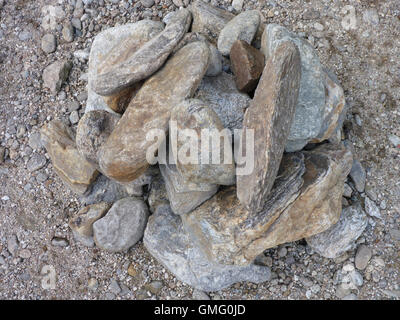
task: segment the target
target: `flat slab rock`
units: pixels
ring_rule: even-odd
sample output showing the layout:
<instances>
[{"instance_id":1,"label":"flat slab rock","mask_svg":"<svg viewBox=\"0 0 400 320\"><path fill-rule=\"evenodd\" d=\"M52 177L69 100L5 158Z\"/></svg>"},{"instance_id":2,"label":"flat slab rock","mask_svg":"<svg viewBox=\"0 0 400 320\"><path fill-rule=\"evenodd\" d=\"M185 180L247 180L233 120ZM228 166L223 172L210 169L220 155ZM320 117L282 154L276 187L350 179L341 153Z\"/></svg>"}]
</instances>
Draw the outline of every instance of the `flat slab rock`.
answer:
<instances>
[{"instance_id":1,"label":"flat slab rock","mask_svg":"<svg viewBox=\"0 0 400 320\"><path fill-rule=\"evenodd\" d=\"M184 229L179 216L174 215L168 206L162 206L150 217L145 232L143 241L146 248L152 256L156 259L181 281L199 290L208 292L221 290L235 283L245 281L256 283L269 281L271 277L271 273L268 267L254 265L244 266L226 266L209 261L199 248L194 244L188 234Z\"/></svg>"},{"instance_id":2,"label":"flat slab rock","mask_svg":"<svg viewBox=\"0 0 400 320\"><path fill-rule=\"evenodd\" d=\"M292 42L283 42L268 59L253 99L245 114L243 126L242 138L254 133L254 150L251 150L251 145L247 143L245 138L241 140L242 146L248 153L255 152L249 155L254 157L254 168L249 175L237 174L237 195L241 203L250 210L257 212L263 208L265 199L272 187L277 174L294 115L299 90L301 73L300 56L299 51Z\"/></svg>"},{"instance_id":3,"label":"flat slab rock","mask_svg":"<svg viewBox=\"0 0 400 320\"><path fill-rule=\"evenodd\" d=\"M141 89L132 101L105 144L99 149L99 162L101 170L104 174L116 180L128 182L137 178L150 166L146 154L148 148L154 145L154 141L146 141L146 135L152 128L167 132L171 109L181 101L191 97L196 90L208 67L209 59L209 47L203 42L194 42L187 45L174 54L160 70L146 81ZM157 141L159 146L164 141Z\"/></svg>"},{"instance_id":4,"label":"flat slab rock","mask_svg":"<svg viewBox=\"0 0 400 320\"><path fill-rule=\"evenodd\" d=\"M237 199L235 186L223 189L212 198L204 203L189 214L182 216L184 226L195 242L211 261L228 265L248 265L262 252L283 243L295 241L324 231L336 223L340 217L344 181L349 173L352 160L352 153L341 145L325 144L312 151L301 153L291 153L284 156L274 186L267 198L263 210L258 213L246 210Z\"/></svg>"}]
</instances>

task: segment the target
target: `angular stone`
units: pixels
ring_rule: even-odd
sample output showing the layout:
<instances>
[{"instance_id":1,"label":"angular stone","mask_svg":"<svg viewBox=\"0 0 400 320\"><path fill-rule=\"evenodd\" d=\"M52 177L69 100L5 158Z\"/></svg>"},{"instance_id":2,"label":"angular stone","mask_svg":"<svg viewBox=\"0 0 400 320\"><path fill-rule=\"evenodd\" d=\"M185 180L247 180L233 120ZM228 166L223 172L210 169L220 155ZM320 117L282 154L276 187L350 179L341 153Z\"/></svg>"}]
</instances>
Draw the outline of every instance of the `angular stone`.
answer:
<instances>
[{"instance_id":1,"label":"angular stone","mask_svg":"<svg viewBox=\"0 0 400 320\"><path fill-rule=\"evenodd\" d=\"M175 53L188 44L194 42L198 41L202 41L208 43L208 42L205 36L197 32L187 32L179 42L174 48L171 53Z\"/></svg>"},{"instance_id":2,"label":"angular stone","mask_svg":"<svg viewBox=\"0 0 400 320\"><path fill-rule=\"evenodd\" d=\"M191 182L185 180L177 170L175 165L171 164L160 165L160 170L165 183L165 186L172 211L178 215L183 215L188 213L213 196L218 191L218 186L203 183L199 184Z\"/></svg>"},{"instance_id":3,"label":"angular stone","mask_svg":"<svg viewBox=\"0 0 400 320\"><path fill-rule=\"evenodd\" d=\"M188 99L175 106L171 113L171 125L173 122L177 132L177 139L171 143L175 152L176 164L177 169L182 176L184 180L196 183L202 183L218 185L230 185L235 184L236 179L235 174L235 166L233 157L232 144L230 138L230 133L224 134L224 128L221 121L215 111L200 100L196 99ZM219 150L214 146L214 142L209 138L212 135L222 136ZM197 136L190 137L190 142L184 134L184 130L193 130ZM188 143L190 147L195 147L194 154L190 154L190 159L186 159ZM213 153L219 152L219 163L213 163ZM207 154L202 155L202 149L207 142L209 145ZM209 129L210 136L204 136L204 129ZM170 138L173 133L170 127ZM203 156L209 158L203 160Z\"/></svg>"},{"instance_id":4,"label":"angular stone","mask_svg":"<svg viewBox=\"0 0 400 320\"><path fill-rule=\"evenodd\" d=\"M359 203L357 203L343 209L339 221L329 229L306 239L311 248L324 257L329 258L335 258L349 250L354 249L355 245L355 242L362 233L368 224L368 220L366 215Z\"/></svg>"},{"instance_id":5,"label":"angular stone","mask_svg":"<svg viewBox=\"0 0 400 320\"><path fill-rule=\"evenodd\" d=\"M70 128L69 128L59 120L54 120L45 125L41 130L41 138L44 146L50 156L54 168L56 172L65 183L75 192L79 194L85 193L98 174L98 172L95 167L90 164L85 158L81 156L76 147L75 142L75 138Z\"/></svg>"},{"instance_id":6,"label":"angular stone","mask_svg":"<svg viewBox=\"0 0 400 320\"><path fill-rule=\"evenodd\" d=\"M100 158L99 162L101 170L108 176L119 181L130 181L135 179L148 168L149 164L146 158L146 153L149 147L154 146L154 141L146 141L146 134L153 129L167 131L171 109L181 101L192 96L196 90L208 67L209 53L208 46L202 42L194 42L185 46L169 59L162 69L146 81L142 88L131 102L126 111L105 144L100 148L99 153ZM156 141L159 146L164 141Z\"/></svg>"},{"instance_id":7,"label":"angular stone","mask_svg":"<svg viewBox=\"0 0 400 320\"><path fill-rule=\"evenodd\" d=\"M79 122L76 135L76 145L81 155L88 161L97 167L98 167L98 158L97 153L102 144L105 143L111 133L120 119L120 115L112 114L103 110L95 110L86 113Z\"/></svg>"},{"instance_id":8,"label":"angular stone","mask_svg":"<svg viewBox=\"0 0 400 320\"><path fill-rule=\"evenodd\" d=\"M189 9L192 13L193 17L192 32L198 32L205 35L212 44L216 42L221 31L229 21L235 17L233 14L225 10L214 7L206 3L201 0L197 0L191 5Z\"/></svg>"},{"instance_id":9,"label":"angular stone","mask_svg":"<svg viewBox=\"0 0 400 320\"><path fill-rule=\"evenodd\" d=\"M352 158L351 152L341 146L325 144L310 152L304 152L305 163L301 153L293 153L287 154L283 157L279 172L273 188L266 199L263 210L258 213L246 210L235 197L236 191L234 187L223 189L212 198L204 203L189 214L182 216L183 223L195 242L210 260L223 264L247 265L266 249L271 248L283 243L294 241L325 231L339 220L341 208L341 203L344 181L349 171Z\"/></svg>"},{"instance_id":10,"label":"angular stone","mask_svg":"<svg viewBox=\"0 0 400 320\"><path fill-rule=\"evenodd\" d=\"M235 76L236 85L239 90L245 92L249 92L253 91L256 87L259 79L260 78L264 68L264 55L258 50L253 47L242 40L236 40L231 49L230 55L232 70Z\"/></svg>"},{"instance_id":11,"label":"angular stone","mask_svg":"<svg viewBox=\"0 0 400 320\"><path fill-rule=\"evenodd\" d=\"M43 79L43 86L50 89L53 94L56 94L60 90L62 85L67 79L70 71L72 67L72 61L61 60L63 61L57 61L51 64L44 69L42 77Z\"/></svg>"},{"instance_id":12,"label":"angular stone","mask_svg":"<svg viewBox=\"0 0 400 320\"><path fill-rule=\"evenodd\" d=\"M134 84L130 87L126 88L119 92L111 96L103 97L105 101L109 108L118 113L123 114L132 99L137 93L140 89L143 83L142 81L141 81Z\"/></svg>"},{"instance_id":13,"label":"angular stone","mask_svg":"<svg viewBox=\"0 0 400 320\"><path fill-rule=\"evenodd\" d=\"M145 79L158 70L164 63L174 48L189 29L191 21L191 13L186 9L181 9L171 19L169 23L164 30L143 45L135 51L131 46L124 43L115 47L104 60L103 64L99 66L98 73L93 82L92 87L97 94L104 95L111 95L117 93L122 90L141 80Z\"/></svg>"},{"instance_id":14,"label":"angular stone","mask_svg":"<svg viewBox=\"0 0 400 320\"><path fill-rule=\"evenodd\" d=\"M352 168L349 175L353 181L358 192L364 192L365 188L366 180L366 174L365 170L361 164L357 159L354 159L353 163Z\"/></svg>"},{"instance_id":15,"label":"angular stone","mask_svg":"<svg viewBox=\"0 0 400 320\"><path fill-rule=\"evenodd\" d=\"M318 56L315 50L306 40L299 37L285 28L276 24L270 24L266 26L262 38L261 51L264 53L266 60L272 55L281 42L291 41L298 47L301 58L301 80L298 100L294 119L291 128L287 144L285 150L289 152L300 150L307 144L309 140L318 136L321 130L322 124L324 118L325 102L324 73Z\"/></svg>"},{"instance_id":16,"label":"angular stone","mask_svg":"<svg viewBox=\"0 0 400 320\"><path fill-rule=\"evenodd\" d=\"M246 109L249 105L251 100L247 94L239 92L236 86L235 81L233 76L223 71L222 73L214 77L205 77L202 81L196 94L195 93L195 98L201 100L215 111L222 122L224 127L231 130L242 128L243 117Z\"/></svg>"},{"instance_id":17,"label":"angular stone","mask_svg":"<svg viewBox=\"0 0 400 320\"><path fill-rule=\"evenodd\" d=\"M136 23L131 23L107 29L98 34L95 38L92 44L89 59L88 84L88 97L85 112L88 112L94 110L105 110L113 113L113 109L108 106L107 101L112 106L117 105L119 111L121 103L128 98L120 93L115 96L111 96L105 98L97 94L92 88L94 79L97 77L99 66L115 47L123 43L130 46L132 50L136 50L159 33L165 28L163 23L150 20L142 20ZM123 92L131 94L129 90ZM135 90L133 87L132 91L134 95Z\"/></svg>"},{"instance_id":18,"label":"angular stone","mask_svg":"<svg viewBox=\"0 0 400 320\"><path fill-rule=\"evenodd\" d=\"M360 245L357 251L355 258L355 264L356 268L360 270L364 270L367 266L372 256L372 250L368 247L364 245Z\"/></svg>"},{"instance_id":19,"label":"angular stone","mask_svg":"<svg viewBox=\"0 0 400 320\"><path fill-rule=\"evenodd\" d=\"M247 150L248 146L243 145L247 153L253 152L254 162L254 169L249 175L237 175L237 195L241 203L250 210L258 212L263 208L265 199L272 187L277 174L294 114L298 95L301 75L300 54L294 43L286 42L280 45L267 61L261 78L250 106L246 111L244 119L242 137L248 134L254 134L254 150ZM245 142L244 138L241 143Z\"/></svg>"},{"instance_id":20,"label":"angular stone","mask_svg":"<svg viewBox=\"0 0 400 320\"><path fill-rule=\"evenodd\" d=\"M57 46L56 37L52 34L45 34L42 39L41 42L41 46L42 50L46 53L51 53L55 51Z\"/></svg>"},{"instance_id":21,"label":"angular stone","mask_svg":"<svg viewBox=\"0 0 400 320\"><path fill-rule=\"evenodd\" d=\"M98 220L93 224L94 238L96 245L105 250L112 252L124 252L137 243L142 238L148 217L148 209L145 203L141 200L133 198L126 198L120 200L115 203L104 217Z\"/></svg>"},{"instance_id":22,"label":"angular stone","mask_svg":"<svg viewBox=\"0 0 400 320\"><path fill-rule=\"evenodd\" d=\"M165 205L169 205L168 195L167 194L166 185L161 175L161 173L159 173L153 180L150 186L150 190L148 198L149 209L151 213L154 213L159 206Z\"/></svg>"},{"instance_id":23,"label":"angular stone","mask_svg":"<svg viewBox=\"0 0 400 320\"><path fill-rule=\"evenodd\" d=\"M162 206L157 209L156 213L151 216L145 232L143 241L146 248L155 259L156 259L181 281L199 290L208 292L221 290L235 283L245 281L257 283L269 281L271 277L271 273L269 268L255 265L245 266L226 266L209 261L199 248L192 242L188 234L183 228L180 217L173 214L168 206Z\"/></svg>"},{"instance_id":24,"label":"angular stone","mask_svg":"<svg viewBox=\"0 0 400 320\"><path fill-rule=\"evenodd\" d=\"M225 27L222 29L218 38L218 50L225 56L229 56L233 43L237 40L242 40L250 44L253 40L258 28L260 21L260 12L257 10L249 10L241 13L227 23Z\"/></svg>"}]
</instances>

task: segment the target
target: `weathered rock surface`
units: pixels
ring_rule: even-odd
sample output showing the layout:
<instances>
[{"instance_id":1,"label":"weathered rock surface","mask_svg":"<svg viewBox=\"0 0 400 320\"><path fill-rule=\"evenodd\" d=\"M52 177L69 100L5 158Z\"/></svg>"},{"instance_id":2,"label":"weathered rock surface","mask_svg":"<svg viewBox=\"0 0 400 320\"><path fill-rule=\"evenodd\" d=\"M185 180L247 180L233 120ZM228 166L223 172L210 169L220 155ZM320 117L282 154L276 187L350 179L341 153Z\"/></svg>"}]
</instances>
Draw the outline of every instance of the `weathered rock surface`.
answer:
<instances>
[{"instance_id":1,"label":"weathered rock surface","mask_svg":"<svg viewBox=\"0 0 400 320\"><path fill-rule=\"evenodd\" d=\"M354 159L353 163L352 168L349 175L353 181L358 192L362 193L365 189L366 179L366 174L365 170L360 162L356 159Z\"/></svg>"},{"instance_id":2,"label":"weathered rock surface","mask_svg":"<svg viewBox=\"0 0 400 320\"><path fill-rule=\"evenodd\" d=\"M92 87L97 94L104 95L109 95L117 93L122 90L141 80L145 79L158 70L164 63L174 48L189 29L191 21L191 13L186 9L181 9L171 19L165 29L135 51L130 44L126 46L125 42L114 48L104 60L103 64L99 66L98 73L93 82Z\"/></svg>"},{"instance_id":3,"label":"weathered rock surface","mask_svg":"<svg viewBox=\"0 0 400 320\"><path fill-rule=\"evenodd\" d=\"M189 214L182 216L185 228L209 259L224 264L246 265L253 261L258 255L267 249L283 243L295 241L325 231L339 220L341 209L341 203L344 181L349 171L352 158L351 152L341 146L325 144L310 152L304 152L305 163L301 153L293 153L287 154L283 157L279 173L272 190L266 199L263 210L258 213L246 210L235 197L236 190L233 186L222 190Z\"/></svg>"},{"instance_id":4,"label":"weathered rock surface","mask_svg":"<svg viewBox=\"0 0 400 320\"><path fill-rule=\"evenodd\" d=\"M230 133L225 133L222 123L215 111L200 100L196 99L188 99L175 106L171 113L171 123L176 124L177 135L177 139L171 140L176 159L176 168L185 180L197 183L202 183L218 185L230 185L235 184L236 179L235 174L235 168ZM223 139L219 139L219 150L215 144L210 137L214 135L223 137ZM189 138L184 134L186 129L192 130L197 134ZM202 154L202 150L208 142L208 146L206 154ZM204 129L209 129L210 135L204 135ZM214 164L213 159L219 155L219 161ZM187 157L188 150L191 152ZM217 156L212 154L218 152ZM172 131L170 127L170 135ZM192 146L194 149L192 153Z\"/></svg>"},{"instance_id":5,"label":"weathered rock surface","mask_svg":"<svg viewBox=\"0 0 400 320\"><path fill-rule=\"evenodd\" d=\"M365 229L368 223L367 216L358 203L357 203L353 205L343 209L339 221L329 229L306 239L308 244L319 254L327 258L336 258L345 252L354 248L355 246L355 242Z\"/></svg>"},{"instance_id":6,"label":"weathered rock surface","mask_svg":"<svg viewBox=\"0 0 400 320\"><path fill-rule=\"evenodd\" d=\"M267 61L261 78L252 101L244 116L242 137L246 135L248 130L250 134L254 134L254 150L247 150L248 146L245 145L245 139L241 140L242 146L246 152L253 152L254 160L254 168L249 175L237 175L237 195L241 203L250 210L258 212L263 208L265 199L272 187L279 169L280 163L293 118L298 95L301 75L300 54L294 43L286 42L280 45Z\"/></svg>"},{"instance_id":7,"label":"weathered rock surface","mask_svg":"<svg viewBox=\"0 0 400 320\"><path fill-rule=\"evenodd\" d=\"M195 93L195 98L203 101L204 102L215 111L222 122L224 127L231 130L242 128L243 117L246 109L249 105L251 100L247 94L239 92L236 86L235 81L233 76L225 72L223 72L215 77L205 77L202 81L196 94Z\"/></svg>"},{"instance_id":8,"label":"weathered rock surface","mask_svg":"<svg viewBox=\"0 0 400 320\"><path fill-rule=\"evenodd\" d=\"M264 69L264 56L261 52L250 45L246 42L242 40L238 40L233 43L230 53L230 55L232 70L235 76L235 81L238 89L243 92L249 92L253 91L256 87Z\"/></svg>"},{"instance_id":9,"label":"weathered rock surface","mask_svg":"<svg viewBox=\"0 0 400 320\"><path fill-rule=\"evenodd\" d=\"M285 150L289 152L293 151L300 150L312 139L319 135L324 117L325 101L324 75L322 66L315 50L306 40L299 37L285 28L276 24L269 24L266 27L262 36L262 41L261 50L264 54L267 60L282 42L291 41L298 47L301 58L301 79L299 95L294 118Z\"/></svg>"},{"instance_id":10,"label":"weathered rock surface","mask_svg":"<svg viewBox=\"0 0 400 320\"><path fill-rule=\"evenodd\" d=\"M93 82L97 75L100 63L107 57L116 45L120 45L122 43L128 44L133 50L137 50L139 48L145 43L158 34L165 28L163 23L150 20L142 20L136 23L132 23L107 29L98 34L95 38L92 45L89 58L88 85L88 97L85 112L88 112L94 110L105 110L113 113L113 109L108 106L107 102L110 103L111 107L117 105L119 111L124 101L128 99L127 96L121 95L123 93L116 94L115 96L103 97L97 94L92 88ZM124 91L128 96L136 93L135 89L133 85L132 91L128 90Z\"/></svg>"},{"instance_id":11,"label":"weathered rock surface","mask_svg":"<svg viewBox=\"0 0 400 320\"><path fill-rule=\"evenodd\" d=\"M184 179L173 164L164 164L160 166L160 170L165 183L165 186L172 211L178 215L183 215L190 212L195 208L205 201L211 198L218 190L218 186L216 185L201 183L194 183Z\"/></svg>"},{"instance_id":12,"label":"weathered rock surface","mask_svg":"<svg viewBox=\"0 0 400 320\"><path fill-rule=\"evenodd\" d=\"M76 193L83 194L98 175L98 172L94 166L88 162L85 158L81 156L76 147L75 142L75 138L71 130L64 124L60 121L54 120L41 128L41 138L44 146L50 156L54 169L63 181Z\"/></svg>"},{"instance_id":13,"label":"weathered rock surface","mask_svg":"<svg viewBox=\"0 0 400 320\"><path fill-rule=\"evenodd\" d=\"M99 150L99 162L101 170L108 176L120 181L130 181L140 176L149 166L146 156L147 149L152 146L155 142L146 140L146 134L154 128L167 132L171 109L181 101L192 96L196 90L208 67L209 51L207 44L203 42L194 42L185 46L169 59L162 69L146 81L142 88L131 102L126 111L105 144ZM157 141L159 145L164 141Z\"/></svg>"},{"instance_id":14,"label":"weathered rock surface","mask_svg":"<svg viewBox=\"0 0 400 320\"><path fill-rule=\"evenodd\" d=\"M161 174L160 172L158 175L154 177L153 181L151 182L149 196L148 194L148 199L149 209L151 213L154 213L159 206L165 205L169 205L169 202L165 183Z\"/></svg>"},{"instance_id":15,"label":"weathered rock surface","mask_svg":"<svg viewBox=\"0 0 400 320\"><path fill-rule=\"evenodd\" d=\"M193 244L188 234L183 228L180 217L173 214L168 206L159 207L155 213L150 218L145 233L143 241L146 248L150 253L154 257L181 281L199 290L206 291L216 291L227 287L237 282L246 281L257 283L269 281L271 277L271 273L269 268L255 265L245 266L226 266L209 261L207 258L197 246Z\"/></svg>"},{"instance_id":16,"label":"weathered rock surface","mask_svg":"<svg viewBox=\"0 0 400 320\"><path fill-rule=\"evenodd\" d=\"M123 114L132 99L137 93L140 89L143 83L144 82L140 81L127 88L126 88L119 92L111 96L105 96L103 97L106 104L114 111L120 114Z\"/></svg>"},{"instance_id":17,"label":"weathered rock surface","mask_svg":"<svg viewBox=\"0 0 400 320\"><path fill-rule=\"evenodd\" d=\"M56 94L60 90L62 85L67 79L69 75L70 71L72 67L72 61L60 60L62 61L57 61L51 64L44 69L42 77L43 79L43 86L50 89L53 94Z\"/></svg>"},{"instance_id":18,"label":"weathered rock surface","mask_svg":"<svg viewBox=\"0 0 400 320\"><path fill-rule=\"evenodd\" d=\"M224 56L228 56L231 50L233 43L237 40L242 40L250 44L253 40L258 28L260 21L260 12L257 10L249 10L241 13L228 22L224 28L221 31L218 38L218 49Z\"/></svg>"},{"instance_id":19,"label":"weathered rock surface","mask_svg":"<svg viewBox=\"0 0 400 320\"><path fill-rule=\"evenodd\" d=\"M235 17L232 13L212 6L200 0L198 0L192 4L189 9L192 13L193 17L192 32L198 32L205 35L211 43L216 43L216 42L221 31L229 21Z\"/></svg>"},{"instance_id":20,"label":"weathered rock surface","mask_svg":"<svg viewBox=\"0 0 400 320\"><path fill-rule=\"evenodd\" d=\"M135 244L142 238L149 214L146 204L142 200L134 198L126 198L120 200L115 203L104 217L98 220L93 224L94 238L96 245L105 250L112 252L122 252L126 251Z\"/></svg>"},{"instance_id":21,"label":"weathered rock surface","mask_svg":"<svg viewBox=\"0 0 400 320\"><path fill-rule=\"evenodd\" d=\"M215 46L211 44L209 44L210 54L210 64L207 70L206 75L207 76L218 76L222 71L222 56L221 54Z\"/></svg>"},{"instance_id":22,"label":"weathered rock surface","mask_svg":"<svg viewBox=\"0 0 400 320\"><path fill-rule=\"evenodd\" d=\"M88 161L97 167L98 167L98 158L97 153L101 145L106 142L107 139L120 119L120 115L112 114L104 110L93 110L95 111L88 112L82 117L78 124L76 136L76 145L81 155Z\"/></svg>"},{"instance_id":23,"label":"weathered rock surface","mask_svg":"<svg viewBox=\"0 0 400 320\"><path fill-rule=\"evenodd\" d=\"M368 247L364 245L360 245L357 250L357 252L355 258L355 264L356 268L360 270L364 270L367 266L372 256L372 250Z\"/></svg>"}]
</instances>

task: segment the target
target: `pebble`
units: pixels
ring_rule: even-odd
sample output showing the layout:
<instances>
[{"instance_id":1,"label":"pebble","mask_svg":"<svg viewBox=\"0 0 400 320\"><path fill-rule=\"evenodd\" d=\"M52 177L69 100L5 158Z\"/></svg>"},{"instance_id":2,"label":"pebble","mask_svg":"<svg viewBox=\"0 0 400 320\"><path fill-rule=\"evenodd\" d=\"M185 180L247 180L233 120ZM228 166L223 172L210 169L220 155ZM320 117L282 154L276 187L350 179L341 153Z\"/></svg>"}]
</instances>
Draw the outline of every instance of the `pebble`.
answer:
<instances>
[{"instance_id":1,"label":"pebble","mask_svg":"<svg viewBox=\"0 0 400 320\"><path fill-rule=\"evenodd\" d=\"M162 281L152 281L152 282L148 284L145 286L146 290L151 292L152 294L157 295L158 295L162 288L163 288L164 284Z\"/></svg>"},{"instance_id":2,"label":"pebble","mask_svg":"<svg viewBox=\"0 0 400 320\"><path fill-rule=\"evenodd\" d=\"M232 7L237 11L241 11L243 7L244 0L233 0L232 3Z\"/></svg>"},{"instance_id":3,"label":"pebble","mask_svg":"<svg viewBox=\"0 0 400 320\"><path fill-rule=\"evenodd\" d=\"M8 238L7 243L7 248L10 253L14 256L16 253L19 247L19 242L16 235L12 235Z\"/></svg>"},{"instance_id":4,"label":"pebble","mask_svg":"<svg viewBox=\"0 0 400 320\"><path fill-rule=\"evenodd\" d=\"M380 210L374 202L367 197L365 197L365 210L368 215L375 218L382 219L382 217L380 213Z\"/></svg>"},{"instance_id":5,"label":"pebble","mask_svg":"<svg viewBox=\"0 0 400 320\"><path fill-rule=\"evenodd\" d=\"M372 256L372 250L366 246L364 245L360 245L357 251L355 258L355 264L356 268L360 270L364 270L367 266L368 263Z\"/></svg>"},{"instance_id":6,"label":"pebble","mask_svg":"<svg viewBox=\"0 0 400 320\"><path fill-rule=\"evenodd\" d=\"M45 35L44 35L41 41L41 46L42 50L46 53L51 53L56 51L57 44L55 35L51 34L47 34Z\"/></svg>"},{"instance_id":7,"label":"pebble","mask_svg":"<svg viewBox=\"0 0 400 320\"><path fill-rule=\"evenodd\" d=\"M111 280L110 284L109 289L113 294L118 295L122 290L120 286L116 280L115 279L111 279Z\"/></svg>"},{"instance_id":8,"label":"pebble","mask_svg":"<svg viewBox=\"0 0 400 320\"><path fill-rule=\"evenodd\" d=\"M400 146L400 137L396 136L397 135L390 134L388 137L389 140L393 146L399 148Z\"/></svg>"},{"instance_id":9,"label":"pebble","mask_svg":"<svg viewBox=\"0 0 400 320\"><path fill-rule=\"evenodd\" d=\"M70 41L71 43L74 39L74 29L72 23L69 21L63 25L62 34L64 40L69 43Z\"/></svg>"},{"instance_id":10,"label":"pebble","mask_svg":"<svg viewBox=\"0 0 400 320\"><path fill-rule=\"evenodd\" d=\"M360 162L356 159L353 161L353 165L349 174L353 181L354 181L356 189L360 192L364 192L366 179L366 173L363 167Z\"/></svg>"},{"instance_id":11,"label":"pebble","mask_svg":"<svg viewBox=\"0 0 400 320\"><path fill-rule=\"evenodd\" d=\"M154 0L140 0L141 3L144 7L149 8L153 6L155 2Z\"/></svg>"},{"instance_id":12,"label":"pebble","mask_svg":"<svg viewBox=\"0 0 400 320\"><path fill-rule=\"evenodd\" d=\"M68 110L71 112L78 110L80 107L80 106L79 102L78 102L74 100L72 101L68 104Z\"/></svg>"},{"instance_id":13,"label":"pebble","mask_svg":"<svg viewBox=\"0 0 400 320\"><path fill-rule=\"evenodd\" d=\"M363 285L363 278L361 274L358 271L354 270L350 273L350 277L351 281L355 286L360 287Z\"/></svg>"},{"instance_id":14,"label":"pebble","mask_svg":"<svg viewBox=\"0 0 400 320\"><path fill-rule=\"evenodd\" d=\"M351 198L352 193L353 191L351 187L346 183L344 185L344 189L343 196L347 198Z\"/></svg>"},{"instance_id":15,"label":"pebble","mask_svg":"<svg viewBox=\"0 0 400 320\"><path fill-rule=\"evenodd\" d=\"M26 249L22 249L19 253L19 257L24 258L22 259L27 259L31 257L31 253L30 250Z\"/></svg>"},{"instance_id":16,"label":"pebble","mask_svg":"<svg viewBox=\"0 0 400 320\"><path fill-rule=\"evenodd\" d=\"M27 168L29 172L33 172L42 168L45 166L47 161L45 156L40 154L35 153L31 158L30 158L27 164Z\"/></svg>"},{"instance_id":17,"label":"pebble","mask_svg":"<svg viewBox=\"0 0 400 320\"><path fill-rule=\"evenodd\" d=\"M72 125L77 124L79 121L79 116L78 111L75 111L71 112L71 113L69 117L69 119Z\"/></svg>"},{"instance_id":18,"label":"pebble","mask_svg":"<svg viewBox=\"0 0 400 320\"><path fill-rule=\"evenodd\" d=\"M287 253L287 251L286 247L281 247L283 248L280 248L278 252L278 256L281 258L285 257Z\"/></svg>"},{"instance_id":19,"label":"pebble","mask_svg":"<svg viewBox=\"0 0 400 320\"><path fill-rule=\"evenodd\" d=\"M67 240L63 238L58 237L54 237L51 241L51 243L53 246L60 247L67 247L69 244L68 240Z\"/></svg>"},{"instance_id":20,"label":"pebble","mask_svg":"<svg viewBox=\"0 0 400 320\"><path fill-rule=\"evenodd\" d=\"M39 132L34 132L29 136L28 145L34 150L38 150L42 148L42 144L41 137Z\"/></svg>"},{"instance_id":21,"label":"pebble","mask_svg":"<svg viewBox=\"0 0 400 320\"><path fill-rule=\"evenodd\" d=\"M363 12L363 21L366 23L375 25L379 24L379 16L377 11L375 8L371 8L366 10Z\"/></svg>"},{"instance_id":22,"label":"pebble","mask_svg":"<svg viewBox=\"0 0 400 320\"><path fill-rule=\"evenodd\" d=\"M97 279L93 278L90 278L88 281L88 288L92 291L96 291L98 287L98 283Z\"/></svg>"}]
</instances>

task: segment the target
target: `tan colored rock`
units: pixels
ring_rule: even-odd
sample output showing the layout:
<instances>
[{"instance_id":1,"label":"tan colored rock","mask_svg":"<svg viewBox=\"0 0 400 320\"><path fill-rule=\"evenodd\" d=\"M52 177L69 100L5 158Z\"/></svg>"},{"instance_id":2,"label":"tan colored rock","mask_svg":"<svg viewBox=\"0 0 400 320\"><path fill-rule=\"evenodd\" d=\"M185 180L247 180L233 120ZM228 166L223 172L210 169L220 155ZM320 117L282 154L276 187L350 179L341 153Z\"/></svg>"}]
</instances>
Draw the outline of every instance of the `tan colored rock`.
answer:
<instances>
[{"instance_id":1,"label":"tan colored rock","mask_svg":"<svg viewBox=\"0 0 400 320\"><path fill-rule=\"evenodd\" d=\"M245 114L242 137L247 135L247 130L251 130L250 134L254 133L254 169L250 175L237 175L237 195L242 204L250 210L257 212L262 209L266 197L270 191L276 178L286 142L294 115L299 89L301 73L300 55L298 49L290 41L281 44L267 62L253 99ZM242 141L244 149L246 144ZM245 152L253 152L251 149Z\"/></svg>"},{"instance_id":2,"label":"tan colored rock","mask_svg":"<svg viewBox=\"0 0 400 320\"><path fill-rule=\"evenodd\" d=\"M208 67L209 51L207 44L203 42L194 42L185 46L169 59L163 68L145 82L142 88L131 102L126 111L105 144L99 149L99 162L102 172L108 176L119 181L131 181L140 176L149 166L146 156L147 149L154 144L154 141L146 141L146 134L153 129L168 130L168 124L170 117L170 112L173 107L183 100L192 97ZM159 145L164 141L158 141Z\"/></svg>"},{"instance_id":3,"label":"tan colored rock","mask_svg":"<svg viewBox=\"0 0 400 320\"><path fill-rule=\"evenodd\" d=\"M54 168L56 172L65 183L75 192L81 194L85 193L98 174L98 172L95 167L86 160L78 151L75 144L75 138L70 128L68 128L65 124L58 120L54 120L41 128L41 136L43 144L50 156Z\"/></svg>"},{"instance_id":4,"label":"tan colored rock","mask_svg":"<svg viewBox=\"0 0 400 320\"><path fill-rule=\"evenodd\" d=\"M258 81L262 74L264 67L264 56L261 52L250 45L246 42L242 40L236 40L231 49L230 55L232 70L235 76L235 80L237 87L240 91L247 92L251 92L257 87Z\"/></svg>"},{"instance_id":5,"label":"tan colored rock","mask_svg":"<svg viewBox=\"0 0 400 320\"><path fill-rule=\"evenodd\" d=\"M181 9L171 19L165 29L156 36L147 42L137 50L133 52L130 47L124 48L116 47L104 61L104 64L99 68L99 72L93 83L93 88L96 93L107 96L117 93L139 81L147 78L159 69L164 63L174 48L189 29L191 21L191 13L186 9Z\"/></svg>"},{"instance_id":6,"label":"tan colored rock","mask_svg":"<svg viewBox=\"0 0 400 320\"><path fill-rule=\"evenodd\" d=\"M106 104L114 111L122 115L125 111L130 102L140 89L143 83L144 82L137 82L139 83L135 83L132 87L129 87L111 96L105 96L103 97Z\"/></svg>"}]
</instances>

